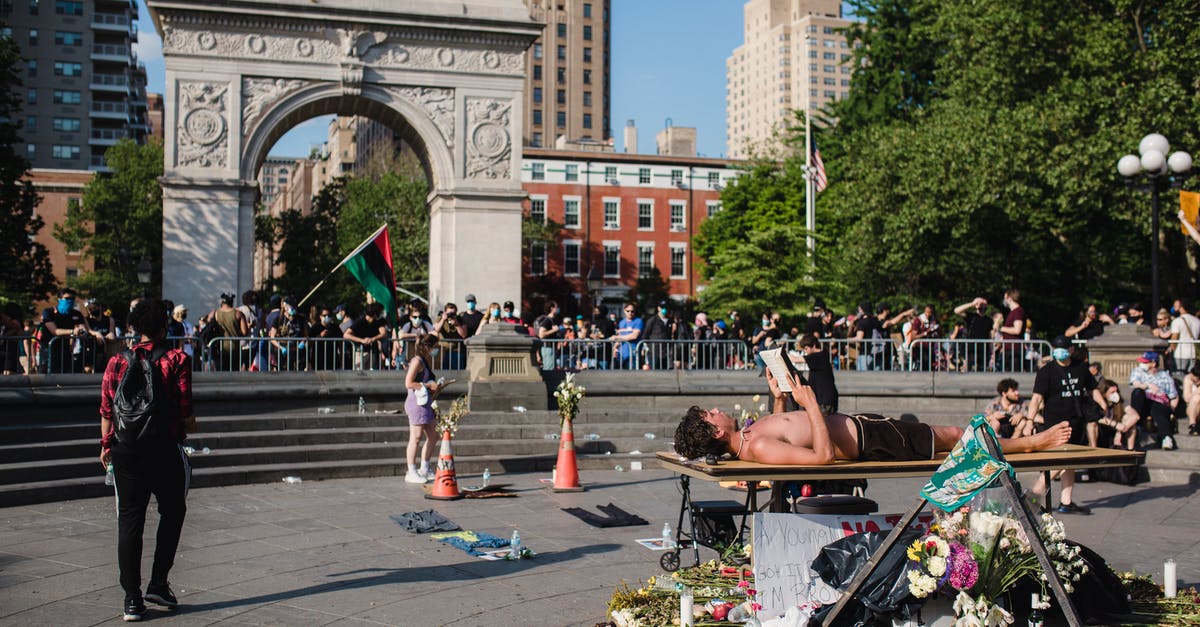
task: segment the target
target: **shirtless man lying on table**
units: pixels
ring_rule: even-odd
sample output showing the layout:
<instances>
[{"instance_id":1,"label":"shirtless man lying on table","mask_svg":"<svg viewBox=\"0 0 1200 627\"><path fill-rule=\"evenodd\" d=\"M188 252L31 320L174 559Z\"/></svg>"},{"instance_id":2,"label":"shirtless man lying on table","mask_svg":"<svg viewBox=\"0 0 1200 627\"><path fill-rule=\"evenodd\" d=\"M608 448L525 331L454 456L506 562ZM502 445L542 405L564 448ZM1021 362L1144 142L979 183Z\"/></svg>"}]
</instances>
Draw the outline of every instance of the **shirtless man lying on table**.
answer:
<instances>
[{"instance_id":1,"label":"shirtless man lying on table","mask_svg":"<svg viewBox=\"0 0 1200 627\"><path fill-rule=\"evenodd\" d=\"M905 461L934 459L937 453L950 451L962 437L963 428L903 422L875 414L832 414L824 417L811 387L802 384L794 374L788 373L793 398L803 409L790 412L777 411L784 406L784 396L768 368L767 376L776 411L739 430L734 419L716 408L704 410L694 406L689 409L675 432L675 450L688 459L730 453L737 459L775 465L829 465L838 460L877 461ZM1071 430L1068 422L1061 422L1051 428L1031 436L998 440L1005 453L1033 452L1066 444L1070 440Z\"/></svg>"}]
</instances>

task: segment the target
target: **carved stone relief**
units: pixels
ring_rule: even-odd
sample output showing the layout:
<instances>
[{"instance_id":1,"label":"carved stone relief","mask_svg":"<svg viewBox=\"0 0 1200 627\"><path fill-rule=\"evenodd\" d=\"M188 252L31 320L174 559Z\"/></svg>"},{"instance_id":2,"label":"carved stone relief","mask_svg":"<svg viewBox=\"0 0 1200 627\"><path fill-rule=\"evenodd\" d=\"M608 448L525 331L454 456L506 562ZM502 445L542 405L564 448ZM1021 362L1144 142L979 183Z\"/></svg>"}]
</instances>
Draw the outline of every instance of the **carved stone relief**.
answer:
<instances>
[{"instance_id":1,"label":"carved stone relief","mask_svg":"<svg viewBox=\"0 0 1200 627\"><path fill-rule=\"evenodd\" d=\"M228 167L228 125L226 120L228 85L223 83L192 81L179 81L179 97L177 131L177 166Z\"/></svg>"},{"instance_id":2,"label":"carved stone relief","mask_svg":"<svg viewBox=\"0 0 1200 627\"><path fill-rule=\"evenodd\" d=\"M386 89L394 96L411 102L419 106L434 123L443 136L447 146L452 146L454 138L454 115L455 105L454 90L450 89L423 87L391 87Z\"/></svg>"},{"instance_id":3,"label":"carved stone relief","mask_svg":"<svg viewBox=\"0 0 1200 627\"><path fill-rule=\"evenodd\" d=\"M511 100L488 98L468 98L466 102L467 122L466 149L467 154L466 169L466 178L504 179L510 177L511 167L511 138L509 131L512 104Z\"/></svg>"},{"instance_id":4,"label":"carved stone relief","mask_svg":"<svg viewBox=\"0 0 1200 627\"><path fill-rule=\"evenodd\" d=\"M243 97L242 129L243 135L248 135L255 127L260 119L270 106L290 94L312 83L311 81L249 77L243 79L242 93Z\"/></svg>"},{"instance_id":5,"label":"carved stone relief","mask_svg":"<svg viewBox=\"0 0 1200 627\"><path fill-rule=\"evenodd\" d=\"M525 68L521 53L474 49L461 49L394 42L385 42L372 48L363 55L363 61L385 68L394 68L432 69L445 71L515 75L523 73Z\"/></svg>"}]
</instances>

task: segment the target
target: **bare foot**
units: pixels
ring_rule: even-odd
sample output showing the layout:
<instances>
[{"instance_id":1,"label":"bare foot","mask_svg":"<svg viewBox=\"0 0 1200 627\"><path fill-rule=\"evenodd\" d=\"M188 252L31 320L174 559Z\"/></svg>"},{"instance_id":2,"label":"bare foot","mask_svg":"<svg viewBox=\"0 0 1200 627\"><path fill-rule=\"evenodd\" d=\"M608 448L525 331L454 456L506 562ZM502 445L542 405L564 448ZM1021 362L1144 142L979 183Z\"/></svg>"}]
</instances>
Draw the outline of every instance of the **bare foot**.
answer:
<instances>
[{"instance_id":1,"label":"bare foot","mask_svg":"<svg viewBox=\"0 0 1200 627\"><path fill-rule=\"evenodd\" d=\"M1043 450L1060 446L1066 444L1070 439L1072 430L1069 423L1064 421L1056 424L1050 428L1040 433L1030 436L1031 443L1033 451Z\"/></svg>"}]
</instances>

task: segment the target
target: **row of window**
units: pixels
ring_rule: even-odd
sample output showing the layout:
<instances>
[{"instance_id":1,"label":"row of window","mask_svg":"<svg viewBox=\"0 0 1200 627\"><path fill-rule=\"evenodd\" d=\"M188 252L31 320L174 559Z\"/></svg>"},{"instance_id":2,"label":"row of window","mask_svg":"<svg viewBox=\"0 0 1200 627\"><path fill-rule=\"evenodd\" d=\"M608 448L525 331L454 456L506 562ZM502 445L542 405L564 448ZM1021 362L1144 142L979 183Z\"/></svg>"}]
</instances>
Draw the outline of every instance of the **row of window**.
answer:
<instances>
[{"instance_id":1,"label":"row of window","mask_svg":"<svg viewBox=\"0 0 1200 627\"><path fill-rule=\"evenodd\" d=\"M576 229L581 227L581 206L582 198L577 196L563 196L563 217L564 227ZM606 198L602 200L604 230L619 230L621 222L621 198ZM681 232L686 230L687 222L687 202L682 200L671 200L669 204L669 219L670 231ZM654 201L649 199L638 199L636 203L637 209L637 230L651 231L654 229ZM530 219L536 222L545 223L547 197L531 197ZM709 217L720 209L720 202L711 202L708 206Z\"/></svg>"},{"instance_id":2,"label":"row of window","mask_svg":"<svg viewBox=\"0 0 1200 627\"><path fill-rule=\"evenodd\" d=\"M565 128L567 125L566 111L558 111L556 114L556 126L559 128ZM587 129L593 128L593 115L585 112L582 116L582 128ZM533 110L532 123L535 126L541 126L543 123L543 112L539 109Z\"/></svg>"},{"instance_id":3,"label":"row of window","mask_svg":"<svg viewBox=\"0 0 1200 627\"><path fill-rule=\"evenodd\" d=\"M83 13L83 2L78 0L56 0L55 5L55 14L62 15L81 16ZM29 0L28 5L28 15L39 15L40 11L40 0ZM7 3L10 11L11 9L11 4Z\"/></svg>"},{"instance_id":4,"label":"row of window","mask_svg":"<svg viewBox=\"0 0 1200 627\"><path fill-rule=\"evenodd\" d=\"M556 31L557 37L562 38L567 37L567 33L568 25L562 21L556 24ZM584 25L582 29L583 37L584 41L592 41L593 37L593 27L590 25ZM590 11L584 16L586 17L590 17Z\"/></svg>"},{"instance_id":5,"label":"row of window","mask_svg":"<svg viewBox=\"0 0 1200 627\"><path fill-rule=\"evenodd\" d=\"M52 121L52 127L55 132L78 132L81 127L81 120L78 118L65 118L55 117ZM30 131L36 131L38 126L38 120L37 116L27 116L23 129Z\"/></svg>"},{"instance_id":6,"label":"row of window","mask_svg":"<svg viewBox=\"0 0 1200 627\"><path fill-rule=\"evenodd\" d=\"M545 181L546 164L542 162L531 162L531 181ZM578 182L580 173L579 164L564 164L564 178L566 182ZM615 184L619 182L619 175L617 166L605 166L603 173L606 182ZM637 172L638 184L647 185L651 184L652 178L651 167L640 167ZM680 186L684 184L684 169L671 169L669 175L671 185ZM706 180L710 188L717 188L720 184L720 172L711 171L706 174ZM589 172L593 174L599 174L599 172Z\"/></svg>"},{"instance_id":7,"label":"row of window","mask_svg":"<svg viewBox=\"0 0 1200 627\"><path fill-rule=\"evenodd\" d=\"M74 145L60 145L56 144L52 146L51 156L55 159L66 160L76 160L80 158L81 150L80 146ZM26 154L28 159L32 160L36 157L37 149L36 144L31 143L26 145Z\"/></svg>"},{"instance_id":8,"label":"row of window","mask_svg":"<svg viewBox=\"0 0 1200 627\"><path fill-rule=\"evenodd\" d=\"M566 84L566 67L559 67L556 71L556 82L559 84ZM538 81L543 80L543 74L542 65L535 65L533 68L533 80ZM592 84L592 71L586 68L583 72L583 84ZM591 61L588 57L585 61Z\"/></svg>"},{"instance_id":9,"label":"row of window","mask_svg":"<svg viewBox=\"0 0 1200 627\"><path fill-rule=\"evenodd\" d=\"M534 87L532 97L534 105L543 103L543 89L540 87ZM556 92L556 103L562 105L567 105L567 91L559 88ZM592 91L583 91L583 106L590 107L593 103Z\"/></svg>"},{"instance_id":10,"label":"row of window","mask_svg":"<svg viewBox=\"0 0 1200 627\"><path fill-rule=\"evenodd\" d=\"M578 240L565 240L563 244L563 276L581 276L581 262L582 242ZM669 277L673 279L685 279L687 268L687 243L673 243L669 245L670 259ZM604 242L603 247L604 258L603 273L604 278L620 278L620 256L621 244L617 242ZM546 273L547 255L546 245L540 241L530 245L530 275L541 275ZM638 277L648 277L655 266L654 259L654 246L650 244L638 244Z\"/></svg>"},{"instance_id":11,"label":"row of window","mask_svg":"<svg viewBox=\"0 0 1200 627\"><path fill-rule=\"evenodd\" d=\"M80 104L82 100L81 92L77 90L60 90L56 89L53 93L53 102L56 104ZM35 89L28 89L26 103L33 105L38 104L38 91Z\"/></svg>"}]
</instances>

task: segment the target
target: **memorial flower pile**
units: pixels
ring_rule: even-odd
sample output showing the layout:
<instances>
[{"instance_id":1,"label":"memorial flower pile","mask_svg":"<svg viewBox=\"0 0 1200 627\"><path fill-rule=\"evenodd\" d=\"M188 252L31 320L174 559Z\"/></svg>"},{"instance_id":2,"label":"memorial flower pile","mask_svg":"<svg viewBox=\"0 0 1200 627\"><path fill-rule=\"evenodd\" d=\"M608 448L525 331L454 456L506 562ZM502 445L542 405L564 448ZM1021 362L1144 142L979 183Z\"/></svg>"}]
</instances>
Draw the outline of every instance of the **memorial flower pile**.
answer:
<instances>
[{"instance_id":1,"label":"memorial flower pile","mask_svg":"<svg viewBox=\"0 0 1200 627\"><path fill-rule=\"evenodd\" d=\"M576 383L574 379L575 374L571 373L555 388L554 397L557 404L560 418L560 423L569 419L574 420L578 413L580 403L586 393L586 388Z\"/></svg>"},{"instance_id":2,"label":"memorial flower pile","mask_svg":"<svg viewBox=\"0 0 1200 627\"><path fill-rule=\"evenodd\" d=\"M761 415L766 413L768 408L767 404L761 401L761 395L754 395L751 399L751 403L744 407L739 403L733 405L734 411L739 413L736 419L739 428L744 428L753 424Z\"/></svg>"}]
</instances>

